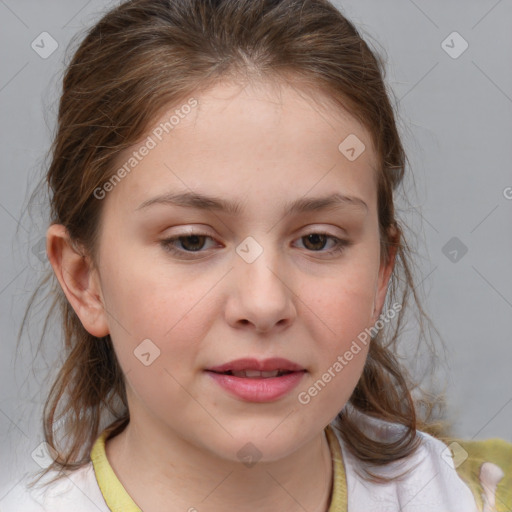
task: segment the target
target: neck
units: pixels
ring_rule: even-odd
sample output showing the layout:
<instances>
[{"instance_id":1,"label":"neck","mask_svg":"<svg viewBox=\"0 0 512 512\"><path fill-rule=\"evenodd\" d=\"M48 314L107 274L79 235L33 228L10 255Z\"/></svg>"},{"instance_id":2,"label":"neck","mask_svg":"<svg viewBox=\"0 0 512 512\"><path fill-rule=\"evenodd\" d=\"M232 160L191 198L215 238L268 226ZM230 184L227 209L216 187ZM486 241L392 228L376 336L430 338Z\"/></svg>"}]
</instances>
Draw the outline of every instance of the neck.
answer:
<instances>
[{"instance_id":1,"label":"neck","mask_svg":"<svg viewBox=\"0 0 512 512\"><path fill-rule=\"evenodd\" d=\"M325 431L285 458L269 462L259 462L250 466L223 459L165 430L145 425L143 430L132 418L124 431L106 442L106 454L112 468L128 493L144 512L162 511L217 512L233 509L243 512L285 510L292 512L299 511L326 512L329 506L333 477L332 460Z\"/></svg>"}]
</instances>

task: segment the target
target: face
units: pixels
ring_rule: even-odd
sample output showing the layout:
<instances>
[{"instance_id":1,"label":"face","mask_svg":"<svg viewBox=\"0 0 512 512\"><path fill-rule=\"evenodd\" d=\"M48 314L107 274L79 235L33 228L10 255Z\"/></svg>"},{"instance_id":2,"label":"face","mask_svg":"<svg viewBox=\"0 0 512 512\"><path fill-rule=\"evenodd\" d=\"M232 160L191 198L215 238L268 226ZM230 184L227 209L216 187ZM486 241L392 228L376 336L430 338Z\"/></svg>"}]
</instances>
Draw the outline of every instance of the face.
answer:
<instances>
[{"instance_id":1,"label":"face","mask_svg":"<svg viewBox=\"0 0 512 512\"><path fill-rule=\"evenodd\" d=\"M142 141L119 156L117 168L131 169L115 185L105 187L101 229L97 269L98 295L105 309L104 320L126 379L131 419L143 428L159 428L219 457L238 460L237 451L249 441L259 449L263 460L278 460L317 436L346 404L361 374L369 346L359 343L359 352L352 347L359 334L373 325L381 311L390 269L381 267L377 209L376 158L369 134L354 119L339 109L322 107L304 93L285 85L254 84L248 87L224 83L171 109L155 122ZM244 358L263 360L281 357L296 365L297 371L279 377L250 373L259 377L214 374L210 369ZM352 133L367 148L354 161L337 147ZM315 200L336 195L345 200L324 205ZM172 129L163 128L177 109ZM170 200L178 194L189 194L177 204ZM214 198L217 202L194 199L193 194ZM289 363L275 363L280 369Z\"/></svg>"}]
</instances>

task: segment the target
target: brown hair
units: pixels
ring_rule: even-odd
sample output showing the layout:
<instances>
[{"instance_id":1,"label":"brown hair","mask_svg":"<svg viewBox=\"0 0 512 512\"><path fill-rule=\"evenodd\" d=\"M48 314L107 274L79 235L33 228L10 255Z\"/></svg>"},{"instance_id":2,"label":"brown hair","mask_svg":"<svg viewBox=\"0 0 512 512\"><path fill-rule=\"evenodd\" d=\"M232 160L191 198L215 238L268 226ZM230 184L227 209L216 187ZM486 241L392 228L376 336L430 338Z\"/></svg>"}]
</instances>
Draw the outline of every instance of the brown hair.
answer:
<instances>
[{"instance_id":1,"label":"brown hair","mask_svg":"<svg viewBox=\"0 0 512 512\"><path fill-rule=\"evenodd\" d=\"M395 320L372 339L365 368L349 403L353 408L368 415L404 425L401 436L389 443L366 435L347 407L336 417L336 426L351 451L360 459L378 466L410 455L417 446L416 428L430 428L417 419L418 407L412 397L413 382L394 354L411 293L420 313L421 336L425 320L431 321L422 309L416 293L409 259L411 252L395 212L393 195L404 176L406 157L384 81L384 65L381 57L372 51L351 22L326 0L131 0L111 10L89 31L66 69L59 108L57 130L51 150L51 162L46 178L51 197L51 222L65 225L72 239L96 264L98 227L103 203L94 197L94 191L112 176L116 155L137 142L164 108L223 80L232 78L285 79L291 76L307 85L312 91L321 89L363 124L371 135L378 157L378 209L382 258L388 260L390 248L396 250L396 261L386 301L403 305ZM123 377L109 336L99 339L87 333L50 270L38 288L52 281L50 295L54 298L47 319L59 305L65 341L65 360L57 374L44 409L44 436L57 456L49 469L67 470L77 468L89 461L89 452L105 421L118 432L130 421ZM58 422L62 422L66 446L59 446L55 430ZM433 401L423 400L429 410ZM28 312L38 290L29 301Z\"/></svg>"}]
</instances>

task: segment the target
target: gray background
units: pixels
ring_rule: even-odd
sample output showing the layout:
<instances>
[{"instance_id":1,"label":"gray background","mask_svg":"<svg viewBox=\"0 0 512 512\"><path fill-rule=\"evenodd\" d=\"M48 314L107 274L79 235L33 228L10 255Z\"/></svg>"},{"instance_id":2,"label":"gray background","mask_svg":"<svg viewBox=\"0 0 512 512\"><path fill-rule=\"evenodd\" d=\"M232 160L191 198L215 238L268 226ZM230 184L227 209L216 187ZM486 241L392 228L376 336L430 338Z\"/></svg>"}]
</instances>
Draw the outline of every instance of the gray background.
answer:
<instances>
[{"instance_id":1,"label":"gray background","mask_svg":"<svg viewBox=\"0 0 512 512\"><path fill-rule=\"evenodd\" d=\"M398 101L400 127L414 176L416 191L399 213L416 235L419 291L425 300L424 304L446 344L446 360L436 379L446 387L449 417L457 436L478 439L501 437L512 442L512 270L512 169L512 2L491 0L428 1L396 0L349 0L335 3L356 24L369 44L387 56L387 80ZM17 471L36 467L31 455L42 440L41 404L48 385L44 372L59 354L60 338L55 328L43 352L35 354L45 306L38 307L29 331L23 336L20 350L16 353L16 338L27 300L46 264L37 256L46 227L45 218L36 210L32 217L26 211L30 192L42 174L53 128L66 48L73 35L91 25L114 2L75 0L0 0L0 130L1 178L0 197L0 263L0 426L1 446L0 483ZM43 60L30 45L43 32L49 32L59 45L54 53ZM447 38L452 57L443 49L442 42L455 30L469 43L467 50L455 59L452 54L462 48L460 39ZM406 336L413 341L417 336L413 325ZM458 252L455 262L449 252L455 248ZM468 251L461 259L462 243Z\"/></svg>"}]
</instances>

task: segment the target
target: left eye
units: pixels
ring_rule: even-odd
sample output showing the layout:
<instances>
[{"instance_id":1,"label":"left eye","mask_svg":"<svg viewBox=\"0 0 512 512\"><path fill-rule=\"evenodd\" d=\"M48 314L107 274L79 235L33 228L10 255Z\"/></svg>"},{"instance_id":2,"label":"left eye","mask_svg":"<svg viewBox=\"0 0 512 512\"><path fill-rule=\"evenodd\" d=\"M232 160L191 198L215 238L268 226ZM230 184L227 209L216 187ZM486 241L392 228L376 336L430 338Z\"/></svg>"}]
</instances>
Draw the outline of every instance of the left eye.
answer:
<instances>
[{"instance_id":1,"label":"left eye","mask_svg":"<svg viewBox=\"0 0 512 512\"><path fill-rule=\"evenodd\" d=\"M344 247L348 245L348 241L339 239L326 233L318 233L316 232L305 235L300 238L306 240L305 244L306 248L310 249L315 252L318 252L325 247L327 240L331 240L334 241L334 246L329 250L322 252L329 253L336 253L344 249ZM317 246L317 250L313 247ZM318 246L322 246L319 248L318 250Z\"/></svg>"},{"instance_id":2,"label":"left eye","mask_svg":"<svg viewBox=\"0 0 512 512\"><path fill-rule=\"evenodd\" d=\"M200 233L190 233L188 234L165 239L160 242L164 249L174 254L183 256L188 254L204 252L203 250L207 239L214 240L208 235ZM324 254L335 254L344 250L351 243L347 240L343 240L326 233L314 232L298 238L304 241L304 246L312 252L320 252ZM323 250L327 244L328 239L334 242L330 250ZM182 246L179 249L177 243Z\"/></svg>"}]
</instances>

